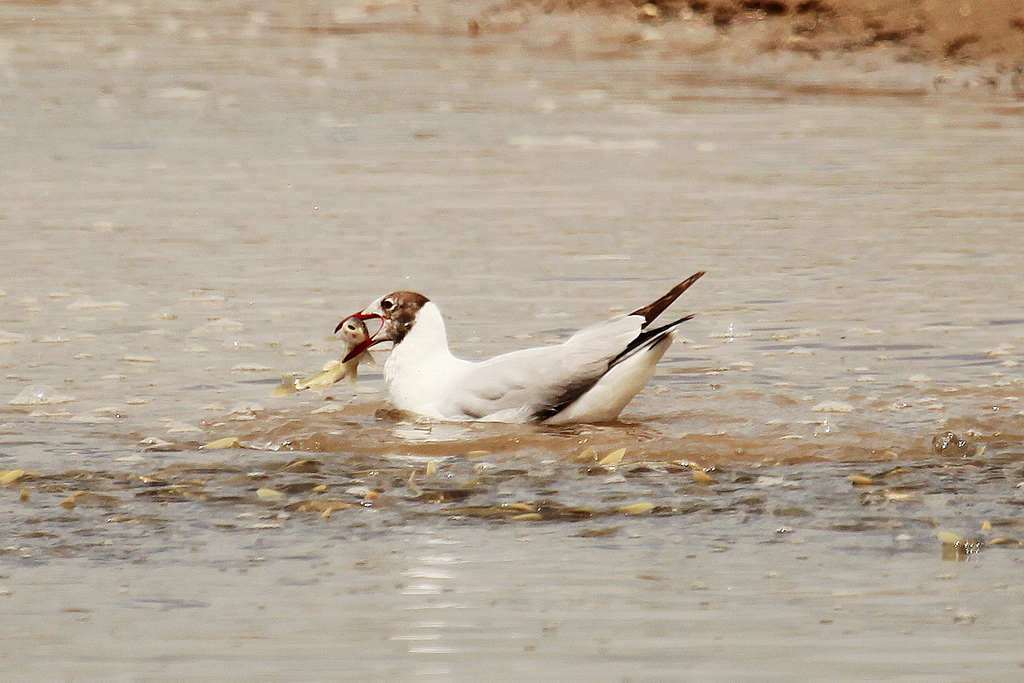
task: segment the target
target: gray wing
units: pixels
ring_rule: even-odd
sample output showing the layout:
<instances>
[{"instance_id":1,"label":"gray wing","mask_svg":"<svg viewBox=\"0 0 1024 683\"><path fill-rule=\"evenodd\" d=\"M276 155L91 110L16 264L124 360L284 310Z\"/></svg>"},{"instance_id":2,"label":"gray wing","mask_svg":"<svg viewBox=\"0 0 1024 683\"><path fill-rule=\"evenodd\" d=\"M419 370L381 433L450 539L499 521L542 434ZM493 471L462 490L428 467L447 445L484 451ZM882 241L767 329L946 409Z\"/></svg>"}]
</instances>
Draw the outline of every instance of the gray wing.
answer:
<instances>
[{"instance_id":1,"label":"gray wing","mask_svg":"<svg viewBox=\"0 0 1024 683\"><path fill-rule=\"evenodd\" d=\"M502 355L474 365L460 383L460 388L452 398L455 410L470 417L482 418L504 410L516 412L521 418L541 421L554 416L592 388L613 366L661 342L677 326L693 317L688 315L656 328L651 327L653 321L706 272L699 271L674 287L662 297L628 315L616 317L581 330L561 345L529 349Z\"/></svg>"},{"instance_id":2,"label":"gray wing","mask_svg":"<svg viewBox=\"0 0 1024 683\"><path fill-rule=\"evenodd\" d=\"M642 316L628 315L611 319L581 330L561 344L512 352L476 364L463 379L456 400L460 411L471 417L481 418L502 410L519 410L525 419L542 420L557 413L589 390L641 334L645 321Z\"/></svg>"}]
</instances>

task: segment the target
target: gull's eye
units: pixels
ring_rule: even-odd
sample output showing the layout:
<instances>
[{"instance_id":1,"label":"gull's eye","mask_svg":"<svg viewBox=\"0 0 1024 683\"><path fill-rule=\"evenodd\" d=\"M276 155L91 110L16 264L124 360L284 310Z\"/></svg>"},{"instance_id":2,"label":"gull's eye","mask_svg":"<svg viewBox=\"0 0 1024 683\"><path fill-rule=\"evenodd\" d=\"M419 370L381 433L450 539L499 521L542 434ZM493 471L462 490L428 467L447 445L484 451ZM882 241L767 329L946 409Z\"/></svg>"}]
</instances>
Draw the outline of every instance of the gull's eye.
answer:
<instances>
[{"instance_id":1,"label":"gull's eye","mask_svg":"<svg viewBox=\"0 0 1024 683\"><path fill-rule=\"evenodd\" d=\"M389 299L384 299L381 303L382 310L386 312L391 310L394 306L394 302Z\"/></svg>"}]
</instances>

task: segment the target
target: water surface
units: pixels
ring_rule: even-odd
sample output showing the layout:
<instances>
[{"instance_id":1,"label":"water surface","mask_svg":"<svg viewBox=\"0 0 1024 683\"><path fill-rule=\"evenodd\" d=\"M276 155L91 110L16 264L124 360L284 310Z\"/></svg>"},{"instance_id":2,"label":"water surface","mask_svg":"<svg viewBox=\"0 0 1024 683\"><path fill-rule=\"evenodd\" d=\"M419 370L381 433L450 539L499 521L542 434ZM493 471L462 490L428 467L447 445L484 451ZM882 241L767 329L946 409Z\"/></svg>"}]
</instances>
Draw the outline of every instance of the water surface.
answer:
<instances>
[{"instance_id":1,"label":"water surface","mask_svg":"<svg viewBox=\"0 0 1024 683\"><path fill-rule=\"evenodd\" d=\"M1024 217L1024 120L1016 101L793 88L778 80L716 75L692 59L561 48L559 41L431 33L403 8L367 15L308 5L277 14L238 3L215 9L161 1L143 10L125 5L15 4L2 9L6 33L0 49L3 275L0 285L0 471L23 470L0 490L6 529L0 555L1 653L14 680L308 680L316 677L476 681L497 678L624 680L1012 680L1020 673L1022 468L1020 220ZM282 372L313 373L341 351L330 333L339 319L394 288L421 290L443 307L456 353L472 358L554 341L603 317L645 304L699 268L709 272L672 310L698 313L618 424L568 428L419 424L388 412L378 370L327 393L270 398ZM965 545L943 549L936 532L962 534ZM233 449L199 449L220 438L237 438Z\"/></svg>"}]
</instances>

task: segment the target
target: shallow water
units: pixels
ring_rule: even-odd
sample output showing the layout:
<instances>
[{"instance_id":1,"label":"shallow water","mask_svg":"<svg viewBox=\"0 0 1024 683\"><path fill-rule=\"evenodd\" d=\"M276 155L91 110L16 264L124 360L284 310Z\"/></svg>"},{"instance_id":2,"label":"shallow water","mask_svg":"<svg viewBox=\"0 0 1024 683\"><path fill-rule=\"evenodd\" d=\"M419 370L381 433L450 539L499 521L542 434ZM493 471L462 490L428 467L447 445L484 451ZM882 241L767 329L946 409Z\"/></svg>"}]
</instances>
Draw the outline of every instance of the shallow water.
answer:
<instances>
[{"instance_id":1,"label":"shallow water","mask_svg":"<svg viewBox=\"0 0 1024 683\"><path fill-rule=\"evenodd\" d=\"M3 279L0 283L0 473L5 536L0 554L1 654L14 680L305 680L331 671L344 680L372 673L391 680L561 679L582 674L593 680L1013 680L1021 670L1022 429L1020 223L1024 215L1024 109L1015 101L790 88L784 81L717 75L688 59L561 46L558 22L518 38L433 33L400 6L373 13L297 5L285 13L157 2L144 13L125 4L5 5L0 53ZM456 352L472 358L556 340L609 314L645 304L697 269L710 271L673 309L699 313L618 424L567 428L418 424L388 412L377 369L326 393L270 398L281 373L313 373L342 350L330 333L339 319L394 288L421 290L442 305ZM963 534L964 544L942 546L936 532ZM199 448L221 438L238 439L232 449Z\"/></svg>"}]
</instances>

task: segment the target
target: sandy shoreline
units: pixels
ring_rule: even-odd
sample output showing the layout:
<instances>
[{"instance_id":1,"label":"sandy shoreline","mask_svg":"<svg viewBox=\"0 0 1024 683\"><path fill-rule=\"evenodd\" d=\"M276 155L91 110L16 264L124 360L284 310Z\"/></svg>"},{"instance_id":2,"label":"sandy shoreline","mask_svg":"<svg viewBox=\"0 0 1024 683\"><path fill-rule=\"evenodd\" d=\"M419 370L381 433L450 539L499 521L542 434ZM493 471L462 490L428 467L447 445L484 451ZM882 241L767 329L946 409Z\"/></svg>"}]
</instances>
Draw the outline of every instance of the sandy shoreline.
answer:
<instances>
[{"instance_id":1,"label":"sandy shoreline","mask_svg":"<svg viewBox=\"0 0 1024 683\"><path fill-rule=\"evenodd\" d=\"M817 54L828 52L853 52L876 47L888 47L899 61L971 63L990 59L1001 60L1007 70L1022 66L1024 58L1024 3L1004 0L963 0L959 2L859 0L663 0L636 4L623 0L543 0L537 4L545 11L588 11L596 8L613 14L634 15L638 21L656 23L697 21L717 27L723 34L754 26L761 32L760 47L766 51L787 49Z\"/></svg>"},{"instance_id":2,"label":"sandy shoreline","mask_svg":"<svg viewBox=\"0 0 1024 683\"><path fill-rule=\"evenodd\" d=\"M934 92L977 91L1024 96L1024 2L991 0L885 2L878 0L775 0L757 1L727 0L663 0L648 3L619 0L516 0L487 8L465 18L468 34L478 36L523 32L532 33L535 41L562 18L593 25L586 28L577 25L562 35L558 43L573 50L602 48L615 52L645 51L666 58L691 57L727 70L739 64L743 69L752 65L786 81L814 74L812 80L857 84L867 88Z\"/></svg>"}]
</instances>

